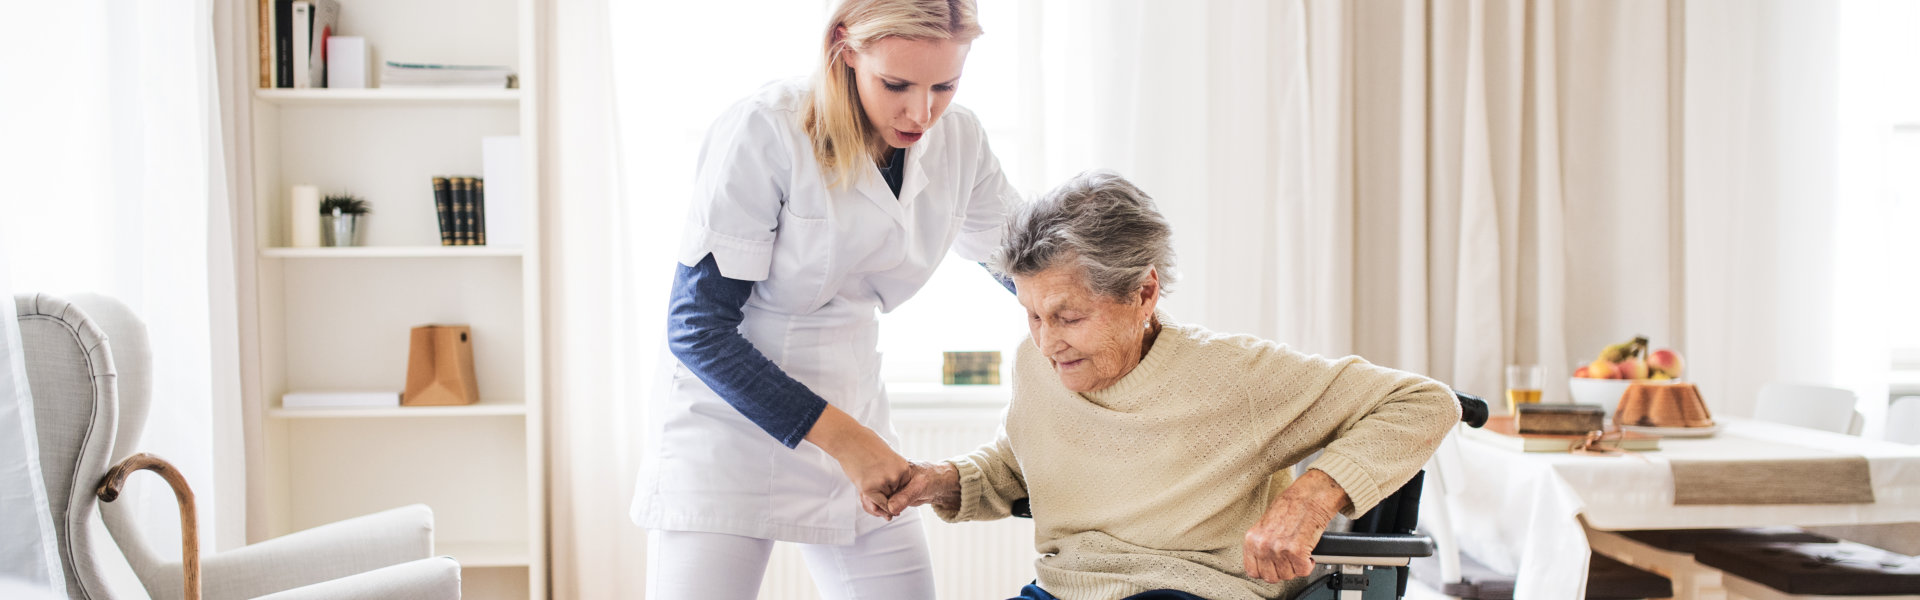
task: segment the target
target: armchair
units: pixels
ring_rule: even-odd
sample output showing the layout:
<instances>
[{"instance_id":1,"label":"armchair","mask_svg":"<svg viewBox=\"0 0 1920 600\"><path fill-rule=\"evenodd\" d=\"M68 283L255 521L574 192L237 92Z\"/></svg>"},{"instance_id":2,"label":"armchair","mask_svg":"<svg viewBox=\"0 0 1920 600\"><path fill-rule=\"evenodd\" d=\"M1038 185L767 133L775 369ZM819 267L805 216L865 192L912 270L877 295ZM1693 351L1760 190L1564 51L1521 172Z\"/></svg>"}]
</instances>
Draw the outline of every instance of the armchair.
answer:
<instances>
[{"instance_id":1,"label":"armchair","mask_svg":"<svg viewBox=\"0 0 1920 600\"><path fill-rule=\"evenodd\" d=\"M171 466L147 454L134 455L147 418L151 391L150 354L144 324L122 303L102 296L76 296L72 302L46 294L15 296L40 446L40 458L70 598L113 598L101 565L117 550L131 567L150 596L157 599L459 598L460 566L450 558L432 555L432 514L427 507L418 504L330 524L201 558L191 517L192 492ZM153 468L169 481L182 505L183 554L177 559L165 557L144 538L133 510L112 501L133 471ZM112 537L112 544L103 543L93 534L96 518Z\"/></svg>"}]
</instances>

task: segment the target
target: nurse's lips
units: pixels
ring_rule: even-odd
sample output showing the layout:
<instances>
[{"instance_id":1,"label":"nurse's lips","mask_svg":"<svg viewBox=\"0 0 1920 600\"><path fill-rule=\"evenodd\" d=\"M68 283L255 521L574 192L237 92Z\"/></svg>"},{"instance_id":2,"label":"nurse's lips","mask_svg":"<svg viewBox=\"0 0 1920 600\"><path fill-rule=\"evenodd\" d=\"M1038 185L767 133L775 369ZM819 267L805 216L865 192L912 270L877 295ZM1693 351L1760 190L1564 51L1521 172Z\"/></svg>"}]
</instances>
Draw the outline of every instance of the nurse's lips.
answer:
<instances>
[{"instance_id":1,"label":"nurse's lips","mask_svg":"<svg viewBox=\"0 0 1920 600\"><path fill-rule=\"evenodd\" d=\"M924 132L910 132L899 130L895 130L902 140L908 143L917 142L924 134Z\"/></svg>"}]
</instances>

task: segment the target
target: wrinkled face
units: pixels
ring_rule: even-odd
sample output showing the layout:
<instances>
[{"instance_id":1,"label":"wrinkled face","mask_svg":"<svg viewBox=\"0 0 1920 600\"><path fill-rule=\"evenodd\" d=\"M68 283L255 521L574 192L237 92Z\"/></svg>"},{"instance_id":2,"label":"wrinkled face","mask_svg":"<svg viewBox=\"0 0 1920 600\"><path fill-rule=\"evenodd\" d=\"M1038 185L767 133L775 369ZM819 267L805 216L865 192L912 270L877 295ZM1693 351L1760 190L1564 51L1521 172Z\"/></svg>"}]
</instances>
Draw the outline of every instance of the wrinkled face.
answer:
<instances>
[{"instance_id":1,"label":"wrinkled face","mask_svg":"<svg viewBox=\"0 0 1920 600\"><path fill-rule=\"evenodd\" d=\"M869 45L864 52L850 52L846 57L847 64L853 69L860 100L869 121L890 148L906 148L919 141L944 113L956 91L970 44L943 40L912 40L889 37Z\"/></svg>"},{"instance_id":2,"label":"wrinkled face","mask_svg":"<svg viewBox=\"0 0 1920 600\"><path fill-rule=\"evenodd\" d=\"M1143 344L1157 299L1157 273L1151 275L1139 291L1123 302L1095 292L1086 286L1078 266L1064 263L1028 277L1014 276L1019 302L1027 309L1029 326L1035 344L1048 359L1065 387L1076 392L1090 392L1107 388L1128 374L1143 358Z\"/></svg>"}]
</instances>

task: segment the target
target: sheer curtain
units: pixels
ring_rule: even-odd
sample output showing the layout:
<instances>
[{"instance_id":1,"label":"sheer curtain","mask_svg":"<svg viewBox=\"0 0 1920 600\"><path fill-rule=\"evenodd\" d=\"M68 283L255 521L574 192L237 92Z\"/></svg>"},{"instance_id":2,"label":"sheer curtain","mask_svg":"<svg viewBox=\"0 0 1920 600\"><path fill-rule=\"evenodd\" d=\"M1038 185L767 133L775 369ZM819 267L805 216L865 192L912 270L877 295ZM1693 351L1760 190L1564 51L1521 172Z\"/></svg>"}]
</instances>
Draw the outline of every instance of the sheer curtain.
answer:
<instances>
[{"instance_id":1,"label":"sheer curtain","mask_svg":"<svg viewBox=\"0 0 1920 600\"><path fill-rule=\"evenodd\" d=\"M6 247L0 246L0 317L0 371L0 458L0 523L0 529L9 533L0 542L0 590L46 592L48 597L65 597L65 581L45 486L39 465L39 449L32 398L27 383L21 340L12 296Z\"/></svg>"},{"instance_id":2,"label":"sheer curtain","mask_svg":"<svg viewBox=\"0 0 1920 600\"><path fill-rule=\"evenodd\" d=\"M238 406L233 249L213 36L214 13L212 0L175 0L130 3L94 1L20 4L12 16L33 25L0 38L0 78L12 86L0 101L0 179L10 186L0 197L0 239L12 261L12 292L98 292L122 299L145 320L154 346L154 404L143 448L178 464L201 499L201 537L208 546L238 542L242 512L234 482L218 474L239 464L238 453L216 455L216 442L238 441ZM178 536L178 514L171 493L155 480L129 489L158 545Z\"/></svg>"},{"instance_id":3,"label":"sheer curtain","mask_svg":"<svg viewBox=\"0 0 1920 600\"><path fill-rule=\"evenodd\" d=\"M1465 390L1499 395L1502 365L1534 362L1546 368L1548 401L1564 401L1566 377L1606 344L1639 335L1681 351L1714 410L1747 415L1754 389L1768 380L1833 378L1838 284L1822 273L1847 253L1821 198L1834 184L1821 127L1834 103L1820 85L1789 86L1831 68L1833 8L1816 2L1578 2L1567 0L1426 2L1058 0L998 3L982 1L983 19L1012 18L989 29L977 52L1009 43L1011 59L972 61L959 101L980 111L1012 181L1030 195L1087 168L1115 168L1154 195L1173 223L1182 282L1164 304L1175 317L1223 331L1253 333L1321 354L1359 353L1378 363L1429 374ZM569 93L604 103L611 76L612 108L556 116L556 147L590 156L558 159L553 223L556 318L580 322L555 334L634 339L555 342L556 390L555 438L576 447L572 465L556 467L556 545L556 583L595 598L634 592L641 534L624 521L645 397L656 361L670 249L678 235L693 156L706 123L727 104L769 79L807 72L828 0L725 9L680 5L634 7L591 0L562 0L559 19L558 112L575 112ZM566 58L568 46L585 53L611 30L701 31L694 23L728 22L725 36L611 36L612 65L595 65L575 89L565 79L591 62ZM615 166L619 185L576 171L600 160ZM566 496L579 512L561 520Z\"/></svg>"}]
</instances>

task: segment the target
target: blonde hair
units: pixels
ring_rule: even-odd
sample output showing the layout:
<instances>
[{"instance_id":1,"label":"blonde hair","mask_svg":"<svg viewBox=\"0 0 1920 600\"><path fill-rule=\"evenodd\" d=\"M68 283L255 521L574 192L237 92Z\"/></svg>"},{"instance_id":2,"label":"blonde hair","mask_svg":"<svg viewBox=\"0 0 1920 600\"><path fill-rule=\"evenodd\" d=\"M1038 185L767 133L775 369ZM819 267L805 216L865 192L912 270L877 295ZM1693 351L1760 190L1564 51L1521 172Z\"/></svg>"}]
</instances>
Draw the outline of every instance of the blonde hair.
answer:
<instances>
[{"instance_id":1,"label":"blonde hair","mask_svg":"<svg viewBox=\"0 0 1920 600\"><path fill-rule=\"evenodd\" d=\"M870 123L860 100L854 73L844 58L847 52L862 52L872 44L889 37L913 40L949 40L966 44L983 33L976 20L974 0L844 0L828 22L823 46L822 69L815 74L811 94L802 111L802 124L812 143L814 155L830 188L844 188L856 182L874 158L871 153L872 142L879 134ZM843 26L847 34L836 43L836 31Z\"/></svg>"}]
</instances>

